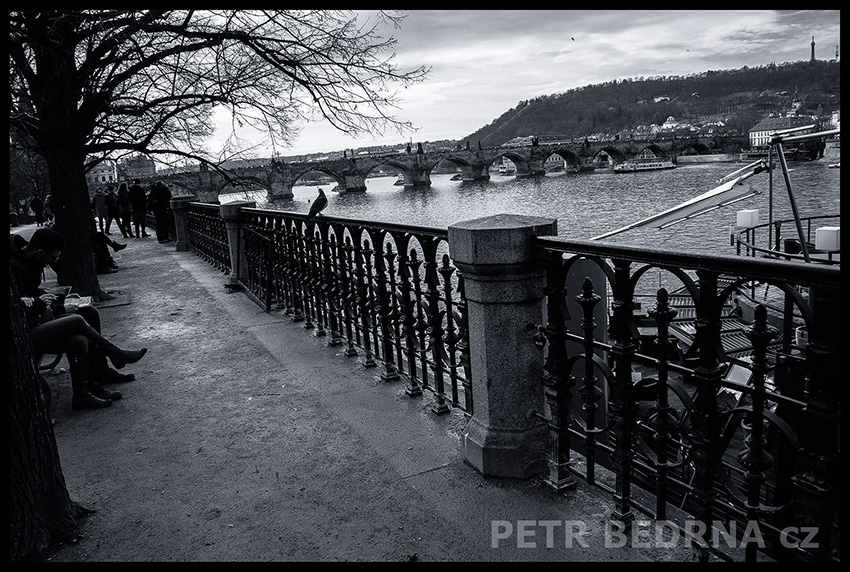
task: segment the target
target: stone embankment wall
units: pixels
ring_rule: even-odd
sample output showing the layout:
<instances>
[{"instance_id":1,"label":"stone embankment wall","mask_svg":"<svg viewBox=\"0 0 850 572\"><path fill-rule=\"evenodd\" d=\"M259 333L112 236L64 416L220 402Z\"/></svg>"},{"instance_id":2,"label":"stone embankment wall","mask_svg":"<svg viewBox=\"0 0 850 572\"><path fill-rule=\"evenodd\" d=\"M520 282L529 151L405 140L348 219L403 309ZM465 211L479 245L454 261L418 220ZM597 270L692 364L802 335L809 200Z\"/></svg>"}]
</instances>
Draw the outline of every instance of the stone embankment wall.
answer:
<instances>
[{"instance_id":1,"label":"stone embankment wall","mask_svg":"<svg viewBox=\"0 0 850 572\"><path fill-rule=\"evenodd\" d=\"M709 155L680 155L676 157L677 164L707 163L724 162L737 162L739 158L737 154L711 154Z\"/></svg>"}]
</instances>

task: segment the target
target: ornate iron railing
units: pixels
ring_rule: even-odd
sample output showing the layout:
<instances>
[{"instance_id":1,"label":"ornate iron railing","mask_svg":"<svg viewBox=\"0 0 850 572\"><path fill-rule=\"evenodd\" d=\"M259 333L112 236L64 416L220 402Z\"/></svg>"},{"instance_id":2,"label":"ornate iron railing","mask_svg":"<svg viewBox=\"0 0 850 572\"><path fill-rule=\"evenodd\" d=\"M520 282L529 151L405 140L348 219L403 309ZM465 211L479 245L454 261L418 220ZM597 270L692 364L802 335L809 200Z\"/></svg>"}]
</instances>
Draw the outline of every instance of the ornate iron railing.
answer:
<instances>
[{"instance_id":1,"label":"ornate iron railing","mask_svg":"<svg viewBox=\"0 0 850 572\"><path fill-rule=\"evenodd\" d=\"M225 223L220 214L218 205L194 202L189 204L187 211L188 215L188 230L190 250L215 268L227 274L232 271L228 237Z\"/></svg>"},{"instance_id":2,"label":"ornate iron railing","mask_svg":"<svg viewBox=\"0 0 850 572\"><path fill-rule=\"evenodd\" d=\"M470 381L466 311L463 277L450 263L446 229L377 223L323 216L310 222L300 213L244 208L241 215L244 243L240 246L247 268L245 290L268 311L281 310L320 336L328 336L329 345L345 345L345 356L361 355L364 367L383 366L382 379L407 378L407 393L413 397L429 389L435 396L434 412L445 413L453 406L471 414L473 401Z\"/></svg>"},{"instance_id":3,"label":"ornate iron railing","mask_svg":"<svg viewBox=\"0 0 850 572\"><path fill-rule=\"evenodd\" d=\"M840 397L837 366L840 289L838 268L737 257L698 256L539 237L534 243L544 250L547 261L547 323L539 328L538 341L546 350L543 381L551 441L549 484L557 488L569 488L578 463L583 465L584 479L613 493L616 517L628 524L637 510L663 521L674 508L702 523L737 523L737 541L756 524L763 540L752 539L741 548L742 558L754 562L758 550L778 558L840 559L838 514L840 446ZM795 307L813 336L806 348L796 347L786 338L779 348L768 352L768 345L780 335L777 328L769 324L764 306L755 307L755 321L742 330L752 345L752 359L744 380L731 374L721 338L723 309L733 293L751 283L769 284L785 293L788 319ZM642 353L634 301L652 269L660 269L678 281L693 301L696 331L691 347L681 350L668 331L677 314L664 288L658 289L655 304L647 313L657 329L652 350ZM566 291L571 268L581 259L589 260L597 279L585 278L580 291ZM608 332L600 332L593 310L611 291ZM568 297L581 307L580 327L568 330ZM715 546L711 528L695 533L703 543L703 558ZM637 497L654 499L654 506L645 506ZM808 538L809 527L817 533Z\"/></svg>"}]
</instances>

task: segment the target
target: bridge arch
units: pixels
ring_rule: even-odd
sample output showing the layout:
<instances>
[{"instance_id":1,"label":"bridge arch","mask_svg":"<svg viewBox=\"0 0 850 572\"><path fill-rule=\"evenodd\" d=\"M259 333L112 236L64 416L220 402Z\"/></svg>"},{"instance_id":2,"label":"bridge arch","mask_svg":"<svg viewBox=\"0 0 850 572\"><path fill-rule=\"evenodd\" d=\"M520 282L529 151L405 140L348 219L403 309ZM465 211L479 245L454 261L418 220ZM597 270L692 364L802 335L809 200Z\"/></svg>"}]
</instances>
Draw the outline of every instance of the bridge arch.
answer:
<instances>
[{"instance_id":1,"label":"bridge arch","mask_svg":"<svg viewBox=\"0 0 850 572\"><path fill-rule=\"evenodd\" d=\"M650 143L641 149L637 156L640 157L650 157L650 152L653 157L661 158L667 158L668 154L664 148L654 143Z\"/></svg>"},{"instance_id":2,"label":"bridge arch","mask_svg":"<svg viewBox=\"0 0 850 572\"><path fill-rule=\"evenodd\" d=\"M516 168L516 176L521 176L530 174L532 170L530 162L527 157L518 152L507 150L504 152L498 153L487 163L486 168L489 170L494 165L502 162L503 158L506 158L512 162Z\"/></svg>"},{"instance_id":3,"label":"bridge arch","mask_svg":"<svg viewBox=\"0 0 850 572\"><path fill-rule=\"evenodd\" d=\"M551 156L556 155L560 157L571 167L576 171L582 169L582 161L578 154L569 149L563 148L556 149L554 149L548 155L544 155L544 164L548 161Z\"/></svg>"},{"instance_id":4,"label":"bridge arch","mask_svg":"<svg viewBox=\"0 0 850 572\"><path fill-rule=\"evenodd\" d=\"M293 186L306 175L310 173L320 173L329 177L338 185L344 184L344 177L340 174L331 169L325 168L319 165L298 171L292 172L291 185Z\"/></svg>"},{"instance_id":5,"label":"bridge arch","mask_svg":"<svg viewBox=\"0 0 850 572\"><path fill-rule=\"evenodd\" d=\"M695 141L690 144L681 150L679 154L682 155L698 155L709 154L712 152L711 148L707 145L699 141Z\"/></svg>"},{"instance_id":6,"label":"bridge arch","mask_svg":"<svg viewBox=\"0 0 850 572\"><path fill-rule=\"evenodd\" d=\"M615 147L608 147L604 147L591 157L594 165L603 166L610 166L617 163L620 163L626 160L626 155L620 150Z\"/></svg>"}]
</instances>

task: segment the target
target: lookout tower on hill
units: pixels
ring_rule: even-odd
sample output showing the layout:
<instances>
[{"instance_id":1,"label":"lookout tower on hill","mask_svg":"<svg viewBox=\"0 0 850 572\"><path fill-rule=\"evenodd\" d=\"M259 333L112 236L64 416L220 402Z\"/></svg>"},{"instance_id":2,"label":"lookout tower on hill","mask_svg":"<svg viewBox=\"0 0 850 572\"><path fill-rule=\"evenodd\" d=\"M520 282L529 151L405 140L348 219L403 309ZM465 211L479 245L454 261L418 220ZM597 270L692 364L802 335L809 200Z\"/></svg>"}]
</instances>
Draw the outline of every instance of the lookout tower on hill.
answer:
<instances>
[{"instance_id":1,"label":"lookout tower on hill","mask_svg":"<svg viewBox=\"0 0 850 572\"><path fill-rule=\"evenodd\" d=\"M812 36L811 49L811 61L814 62L815 60L815 43L814 36Z\"/></svg>"}]
</instances>

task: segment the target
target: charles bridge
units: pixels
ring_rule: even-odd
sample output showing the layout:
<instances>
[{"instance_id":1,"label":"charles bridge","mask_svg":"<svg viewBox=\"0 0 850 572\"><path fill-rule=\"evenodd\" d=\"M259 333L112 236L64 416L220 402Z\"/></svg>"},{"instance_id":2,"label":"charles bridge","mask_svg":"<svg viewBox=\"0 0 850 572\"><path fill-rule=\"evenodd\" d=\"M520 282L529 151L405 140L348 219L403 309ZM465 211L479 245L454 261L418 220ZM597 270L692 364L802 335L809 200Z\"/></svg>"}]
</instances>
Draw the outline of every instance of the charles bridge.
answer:
<instances>
[{"instance_id":1,"label":"charles bridge","mask_svg":"<svg viewBox=\"0 0 850 572\"><path fill-rule=\"evenodd\" d=\"M448 163L459 169L463 180L488 180L490 168L506 157L515 164L517 177L543 176L546 172L545 162L555 154L576 170L592 170L602 164L618 163L638 155L647 149L660 158L684 153L707 153L711 142L706 140L635 141L550 143L539 143L535 138L530 144L521 146L477 147L467 144L465 148L425 150L420 143L414 150L409 144L405 152L378 154L352 154L321 161L300 161L288 162L271 159L265 165L227 169L230 182L219 173L204 167L198 171L156 176L142 182L147 183L161 180L170 186L174 195L194 195L204 201L215 201L219 194L241 189L250 190L267 189L269 200L293 198L292 188L298 180L310 173L321 173L336 181L338 192L362 192L367 190L366 179L372 171L388 167L395 169L403 176L404 186L429 186L431 173L440 165Z\"/></svg>"}]
</instances>

